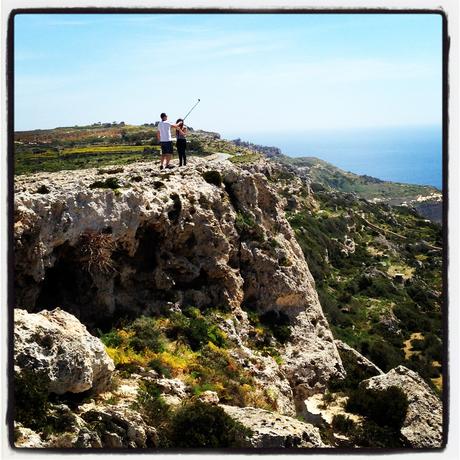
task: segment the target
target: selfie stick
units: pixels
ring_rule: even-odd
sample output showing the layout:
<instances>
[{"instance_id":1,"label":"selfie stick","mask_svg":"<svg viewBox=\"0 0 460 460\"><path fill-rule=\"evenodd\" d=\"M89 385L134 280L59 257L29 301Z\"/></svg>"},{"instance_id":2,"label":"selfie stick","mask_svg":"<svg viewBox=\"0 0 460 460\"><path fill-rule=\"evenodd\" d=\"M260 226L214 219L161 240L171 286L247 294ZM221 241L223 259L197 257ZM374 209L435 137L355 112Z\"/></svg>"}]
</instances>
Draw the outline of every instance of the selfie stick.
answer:
<instances>
[{"instance_id":1,"label":"selfie stick","mask_svg":"<svg viewBox=\"0 0 460 460\"><path fill-rule=\"evenodd\" d=\"M183 119L184 121L187 117L198 104L200 101L200 99L198 99L197 103L193 106Z\"/></svg>"}]
</instances>

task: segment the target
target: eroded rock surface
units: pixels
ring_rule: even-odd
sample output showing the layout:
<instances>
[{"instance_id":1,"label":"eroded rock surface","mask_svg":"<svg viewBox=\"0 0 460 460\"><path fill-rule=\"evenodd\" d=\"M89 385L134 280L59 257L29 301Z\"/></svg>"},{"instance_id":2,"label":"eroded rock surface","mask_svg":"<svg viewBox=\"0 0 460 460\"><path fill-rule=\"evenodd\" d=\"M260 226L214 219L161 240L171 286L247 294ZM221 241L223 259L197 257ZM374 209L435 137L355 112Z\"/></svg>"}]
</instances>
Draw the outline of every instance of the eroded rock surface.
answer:
<instances>
[{"instance_id":1,"label":"eroded rock surface","mask_svg":"<svg viewBox=\"0 0 460 460\"><path fill-rule=\"evenodd\" d=\"M385 374L373 377L361 384L366 388L383 390L391 386L397 386L406 394L409 404L407 415L402 428L401 433L413 448L434 448L442 446L442 405L441 401L419 375L403 366L399 366Z\"/></svg>"},{"instance_id":2,"label":"eroded rock surface","mask_svg":"<svg viewBox=\"0 0 460 460\"><path fill-rule=\"evenodd\" d=\"M90 328L105 326L116 317L125 315L136 316L157 313L169 302L200 307L224 307L241 316L242 308L263 312L274 310L289 316L292 330L290 342L280 349L282 378L289 382L296 400L301 401L311 394L322 391L330 377L343 375L343 368L330 330L319 303L313 280L302 252L287 221L279 198L262 173L239 169L226 161L220 163L192 160L187 168L160 173L151 163L124 166L122 170L85 170L18 177L15 184L15 238L16 292L19 304L32 311L59 306L74 314ZM96 187L95 182L115 178L121 186L116 190ZM40 184L51 190L46 194L35 193ZM282 383L278 388L281 394L287 394Z\"/></svg>"},{"instance_id":3,"label":"eroded rock surface","mask_svg":"<svg viewBox=\"0 0 460 460\"><path fill-rule=\"evenodd\" d=\"M98 393L108 387L114 367L113 361L107 354L103 345L99 339L91 335L87 330L74 316L58 308L52 311L43 311L39 313L32 313L19 309L14 309L14 359L15 371L20 372L24 370L42 373L46 378L49 391L58 394L69 392L78 393L91 389Z\"/></svg>"},{"instance_id":4,"label":"eroded rock surface","mask_svg":"<svg viewBox=\"0 0 460 460\"><path fill-rule=\"evenodd\" d=\"M311 425L290 417L260 409L249 407L242 408L233 406L220 405L227 414L251 430L253 434L246 442L248 447L263 448L298 448L327 447L322 441L318 429Z\"/></svg>"}]
</instances>

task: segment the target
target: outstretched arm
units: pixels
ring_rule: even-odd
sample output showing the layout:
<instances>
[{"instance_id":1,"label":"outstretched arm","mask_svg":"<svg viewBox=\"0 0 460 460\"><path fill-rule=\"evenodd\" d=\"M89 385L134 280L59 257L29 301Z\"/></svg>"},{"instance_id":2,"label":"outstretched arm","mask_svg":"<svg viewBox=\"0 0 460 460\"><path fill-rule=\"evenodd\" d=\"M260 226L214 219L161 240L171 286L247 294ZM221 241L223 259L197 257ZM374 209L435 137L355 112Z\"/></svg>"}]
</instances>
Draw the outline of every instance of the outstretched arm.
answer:
<instances>
[{"instance_id":1,"label":"outstretched arm","mask_svg":"<svg viewBox=\"0 0 460 460\"><path fill-rule=\"evenodd\" d=\"M187 131L187 128L184 126L181 127L177 126L176 129L181 135L185 136Z\"/></svg>"}]
</instances>

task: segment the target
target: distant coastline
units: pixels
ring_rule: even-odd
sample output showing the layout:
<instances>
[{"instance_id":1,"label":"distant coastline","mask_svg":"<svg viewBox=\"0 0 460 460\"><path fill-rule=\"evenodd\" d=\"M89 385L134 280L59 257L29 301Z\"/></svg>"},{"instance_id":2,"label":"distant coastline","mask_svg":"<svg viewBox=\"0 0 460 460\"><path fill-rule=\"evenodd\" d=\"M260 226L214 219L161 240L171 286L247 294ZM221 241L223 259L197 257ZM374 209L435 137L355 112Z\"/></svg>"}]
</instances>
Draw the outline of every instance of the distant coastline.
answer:
<instances>
[{"instance_id":1,"label":"distant coastline","mask_svg":"<svg viewBox=\"0 0 460 460\"><path fill-rule=\"evenodd\" d=\"M226 134L224 138L231 139L238 137L243 141L247 141L262 145L278 147L284 154L293 157L318 157L342 169L356 174L372 176L382 180L403 183L434 186L442 191L442 127L430 126L428 127L418 127L369 129L342 131L309 131L285 133L259 133L255 132L233 137Z\"/></svg>"}]
</instances>

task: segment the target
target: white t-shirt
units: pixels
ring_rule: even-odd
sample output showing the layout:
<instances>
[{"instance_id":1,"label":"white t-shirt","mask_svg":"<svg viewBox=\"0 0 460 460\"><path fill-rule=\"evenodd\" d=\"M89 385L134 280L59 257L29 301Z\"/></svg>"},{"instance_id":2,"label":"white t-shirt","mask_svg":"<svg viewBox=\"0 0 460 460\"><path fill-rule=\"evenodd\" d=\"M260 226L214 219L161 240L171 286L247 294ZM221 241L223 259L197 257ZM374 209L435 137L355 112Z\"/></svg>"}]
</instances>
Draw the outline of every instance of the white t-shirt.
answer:
<instances>
[{"instance_id":1,"label":"white t-shirt","mask_svg":"<svg viewBox=\"0 0 460 460\"><path fill-rule=\"evenodd\" d=\"M171 124L173 124L169 121L168 120L164 121L160 121L158 125L158 129L160 134L160 142L165 142L172 141L171 130Z\"/></svg>"}]
</instances>

